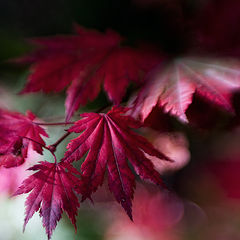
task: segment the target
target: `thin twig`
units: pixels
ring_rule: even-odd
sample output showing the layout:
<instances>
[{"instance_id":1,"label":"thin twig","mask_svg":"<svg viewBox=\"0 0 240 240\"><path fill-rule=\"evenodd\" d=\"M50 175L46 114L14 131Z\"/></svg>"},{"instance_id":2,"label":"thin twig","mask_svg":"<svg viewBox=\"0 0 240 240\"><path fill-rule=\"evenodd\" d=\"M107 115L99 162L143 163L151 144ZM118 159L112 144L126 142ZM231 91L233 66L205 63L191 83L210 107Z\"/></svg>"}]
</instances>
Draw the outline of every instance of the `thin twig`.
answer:
<instances>
[{"instance_id":1,"label":"thin twig","mask_svg":"<svg viewBox=\"0 0 240 240\"><path fill-rule=\"evenodd\" d=\"M54 126L67 125L71 125L75 123L73 122L64 122L50 123L44 123L32 122L37 125L50 126Z\"/></svg>"},{"instance_id":2,"label":"thin twig","mask_svg":"<svg viewBox=\"0 0 240 240\"><path fill-rule=\"evenodd\" d=\"M32 139L27 137L21 136L23 138L31 141L37 144L38 144L43 148L49 151L50 151L50 152L54 158L55 164L57 164L57 163L56 154L55 156L54 151L50 150L52 149L44 145L43 144L36 141Z\"/></svg>"},{"instance_id":3,"label":"thin twig","mask_svg":"<svg viewBox=\"0 0 240 240\"><path fill-rule=\"evenodd\" d=\"M68 132L66 133L53 144L48 146L49 149L53 152L55 152L58 145L66 138L72 133L70 132Z\"/></svg>"}]
</instances>

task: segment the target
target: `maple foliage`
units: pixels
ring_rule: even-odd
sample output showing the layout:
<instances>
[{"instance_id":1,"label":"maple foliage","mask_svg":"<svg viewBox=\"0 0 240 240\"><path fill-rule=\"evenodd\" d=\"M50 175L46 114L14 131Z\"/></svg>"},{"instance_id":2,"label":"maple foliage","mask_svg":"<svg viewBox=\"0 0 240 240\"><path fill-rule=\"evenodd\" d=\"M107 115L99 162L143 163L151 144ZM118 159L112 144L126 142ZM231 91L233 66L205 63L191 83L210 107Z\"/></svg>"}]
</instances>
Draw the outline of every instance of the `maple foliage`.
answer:
<instances>
[{"instance_id":1,"label":"maple foliage","mask_svg":"<svg viewBox=\"0 0 240 240\"><path fill-rule=\"evenodd\" d=\"M137 50L129 47L120 46L122 39L120 35L108 29L105 34L92 30L87 30L79 26L75 26L76 35L68 37L64 36L59 36L50 38L36 39L32 40L33 43L43 46L31 55L21 59L19 61L32 63L31 72L28 78L28 82L22 93L36 92L40 91L47 92L60 92L68 86L66 104L66 120L68 121L80 105L84 105L90 100L94 100L97 96L103 83L104 88L108 95L109 99L116 104L120 103L123 96L130 81L134 81L139 83L142 79L144 71L146 72L159 62L159 57L155 54L144 51Z\"/></svg>"},{"instance_id":2,"label":"maple foliage","mask_svg":"<svg viewBox=\"0 0 240 240\"><path fill-rule=\"evenodd\" d=\"M216 28L220 19L229 19L229 23L235 22L235 16L229 17L231 11L224 8L226 4L221 1L219 14L215 9L215 1L210 6L208 19L213 19L206 30L196 17L192 25L198 28L194 31L188 26L184 14L182 1L173 1L169 4L177 7L176 12L178 17L163 30L168 33L168 26L176 24L180 36L186 29L186 37L193 31L201 38L198 42L196 36L192 36L193 41L182 35L176 42L176 50L175 54L181 52L182 58L175 57L172 61L163 58L158 51L152 51L152 47L146 48L134 48L125 45L125 39L116 32L109 30L103 33L75 25L75 33L69 36L61 35L52 37L36 38L29 41L38 48L28 55L16 61L31 64L27 82L21 93L25 94L34 92L57 93L66 90L65 111L65 123L45 123L53 126L73 124L64 136L51 145L47 146L42 138L49 136L40 125L35 115L29 111L24 115L20 113L0 109L0 166L11 169L22 164L28 156L28 150L31 148L39 154L43 154L43 148L47 150L53 155L55 162L41 162L28 169L36 172L24 180L14 195L29 194L25 203L26 206L24 228L34 213L39 211L45 229L49 240L64 210L76 229L77 210L80 206L79 197L84 201L92 196L104 182L106 176L110 191L132 221L132 202L136 185L136 175L159 186L164 187L162 177L155 168L160 161L165 161L164 168L172 163L171 159L161 152L167 151L167 142L158 138L159 142L156 148L142 136L134 130L143 126L143 122L151 128L156 125L159 130L159 117L154 117L154 124L151 119L155 111L162 111L176 117L183 122L188 123L187 109L192 103L194 94L200 95L203 99L228 111L235 112L230 99L235 91L240 90L240 66L239 61L228 58L189 57L186 52L201 56L198 50L215 52L224 47L223 55L233 55L238 40L233 40L234 36L238 36L233 29L224 29L225 33L231 33L231 40L225 41L222 37L222 27ZM75 122L69 121L78 108L97 98L102 87L113 104L113 108L106 113L91 112L80 114L81 119ZM133 101L130 101L128 108L121 107L122 100L131 81L140 86ZM58 164L55 154L58 145L72 133L80 134L68 143L66 152ZM79 172L72 166L73 162L82 160ZM186 39L186 43L181 47L180 39ZM234 5L239 6L236 0L231 0ZM234 50L229 45L234 42ZM216 39L220 39L219 44L216 44ZM227 16L222 18L222 12ZM195 46L196 41L200 46ZM185 154L186 159L190 156Z\"/></svg>"},{"instance_id":3,"label":"maple foliage","mask_svg":"<svg viewBox=\"0 0 240 240\"><path fill-rule=\"evenodd\" d=\"M231 97L233 92L240 89L240 65L239 61L231 59L217 60L219 59L197 58L184 58L176 60L168 66L154 72L149 80L139 93L132 105L131 115L138 117L142 120L145 120L155 106L163 107L164 111L179 118L182 122L189 122L185 113L188 107L192 102L193 94L196 92L209 101L224 108L225 110L233 111L231 103Z\"/></svg>"},{"instance_id":4,"label":"maple foliage","mask_svg":"<svg viewBox=\"0 0 240 240\"><path fill-rule=\"evenodd\" d=\"M18 189L14 194L14 196L19 195L25 193L30 193L25 202L26 208L26 214L24 222L24 230L26 225L35 212L39 211L42 218L43 224L45 228L49 239L51 238L52 232L55 228L58 222L61 218L63 210L65 211L76 229L76 219L77 211L80 205L77 197L74 190L78 184L79 186L79 180L76 174L79 174L76 169L69 164L65 163L58 163L60 164L45 162L41 162L28 169L29 170L38 171L27 178Z\"/></svg>"},{"instance_id":5,"label":"maple foliage","mask_svg":"<svg viewBox=\"0 0 240 240\"><path fill-rule=\"evenodd\" d=\"M136 172L142 179L149 180L158 185L162 185L162 181L159 174L154 168L152 163L148 158L146 154L157 157L162 160L171 160L163 154L155 149L147 140L130 130L130 128L137 128L141 125L131 117L123 115L128 109L115 107L106 114L90 113L81 114L82 119L76 122L68 131L70 132L81 133L78 137L72 140L67 147L67 151L62 161L71 163L71 162L80 160L88 151L87 157L81 165L82 179L81 192L83 199L90 198L92 193L96 191L103 182L105 172L107 171L109 188L114 195L116 199L126 211L130 218L132 218L132 201L135 185L135 177L128 165L127 158Z\"/></svg>"},{"instance_id":6,"label":"maple foliage","mask_svg":"<svg viewBox=\"0 0 240 240\"><path fill-rule=\"evenodd\" d=\"M45 130L33 121L38 119L36 117L31 111L27 111L26 116L20 113L16 112L11 112L7 110L0 109L0 126L1 130L0 135L0 166L8 167L12 167L17 166L22 164L27 156L28 150L31 145L33 150L42 155L42 146L45 146L45 143L41 136L48 137L48 135Z\"/></svg>"}]
</instances>

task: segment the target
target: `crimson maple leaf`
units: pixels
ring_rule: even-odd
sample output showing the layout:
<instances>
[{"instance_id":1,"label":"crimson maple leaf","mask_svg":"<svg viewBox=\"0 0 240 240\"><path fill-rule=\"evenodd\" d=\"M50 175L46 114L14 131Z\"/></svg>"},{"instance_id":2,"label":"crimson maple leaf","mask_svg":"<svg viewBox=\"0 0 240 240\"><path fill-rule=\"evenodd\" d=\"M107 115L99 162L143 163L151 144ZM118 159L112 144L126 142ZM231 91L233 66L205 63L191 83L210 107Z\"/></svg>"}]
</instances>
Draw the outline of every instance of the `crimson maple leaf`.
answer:
<instances>
[{"instance_id":1,"label":"crimson maple leaf","mask_svg":"<svg viewBox=\"0 0 240 240\"><path fill-rule=\"evenodd\" d=\"M108 181L110 190L114 195L116 199L126 211L130 218L132 218L132 210L131 212L132 201L135 185L135 177L129 167L127 160L128 159L138 175L143 179L147 179L159 185L163 185L159 174L154 168L152 162L148 159L147 154L166 160L170 160L165 155L155 149L146 139L130 130L130 128L137 128L141 125L131 117L123 115L128 109L115 107L106 114L90 113L81 114L82 119L76 122L68 131L70 132L81 133L78 137L74 139L68 144L66 153L62 161L67 162L79 161L87 151L87 156L81 166L82 175L81 192L83 199L90 198L91 194L96 191L103 181L106 170L108 174Z\"/></svg>"},{"instance_id":2,"label":"crimson maple leaf","mask_svg":"<svg viewBox=\"0 0 240 240\"><path fill-rule=\"evenodd\" d=\"M77 197L74 191L76 185L79 185L79 179L74 175L79 174L77 170L67 163L60 163L60 164L45 162L41 162L28 170L38 171L27 178L18 189L13 196L31 192L27 198L25 203L26 207L24 225L25 230L26 225L35 212L39 211L42 218L43 225L50 240L52 233L56 226L58 222L61 218L63 210L65 211L76 229L76 219L77 211L80 205Z\"/></svg>"},{"instance_id":3,"label":"crimson maple leaf","mask_svg":"<svg viewBox=\"0 0 240 240\"><path fill-rule=\"evenodd\" d=\"M145 120L152 110L154 106L158 106L163 107L164 111L179 118L181 121L186 122L188 121L185 113L187 108L192 102L193 94L196 92L206 99L222 107L227 110L232 111L231 98L233 91L240 89L240 65L238 61L230 59L223 60L198 58L185 58L176 60L165 69L154 73L151 79L150 79L139 93L132 105L131 116L138 117L142 120Z\"/></svg>"},{"instance_id":4,"label":"crimson maple leaf","mask_svg":"<svg viewBox=\"0 0 240 240\"><path fill-rule=\"evenodd\" d=\"M119 47L122 39L117 33L109 30L104 34L93 30L86 30L78 25L76 29L77 35L68 37L62 36L48 38L38 39L32 40L43 47L31 55L23 59L29 61L33 64L31 68L31 73L28 78L28 82L22 93L36 92L40 91L47 92L58 92L69 86L67 91L66 108L66 120L69 120L73 114L80 106L85 104L90 100L94 100L97 96L101 88L102 83L109 97L115 104L119 104L125 93L129 81L139 82L143 78L143 73L151 69L154 65L158 63L159 58L153 54L146 51L140 51L127 47Z\"/></svg>"},{"instance_id":5,"label":"crimson maple leaf","mask_svg":"<svg viewBox=\"0 0 240 240\"><path fill-rule=\"evenodd\" d=\"M36 116L31 112L27 110L26 116L20 113L16 112L11 112L6 110L0 109L0 126L1 130L0 135L0 166L10 167L17 166L24 162L24 160L27 156L29 146L31 146L34 150L40 154L42 154L42 146L45 146L45 142L43 140L41 136L49 137L48 136L44 129L32 121L36 120Z\"/></svg>"}]
</instances>

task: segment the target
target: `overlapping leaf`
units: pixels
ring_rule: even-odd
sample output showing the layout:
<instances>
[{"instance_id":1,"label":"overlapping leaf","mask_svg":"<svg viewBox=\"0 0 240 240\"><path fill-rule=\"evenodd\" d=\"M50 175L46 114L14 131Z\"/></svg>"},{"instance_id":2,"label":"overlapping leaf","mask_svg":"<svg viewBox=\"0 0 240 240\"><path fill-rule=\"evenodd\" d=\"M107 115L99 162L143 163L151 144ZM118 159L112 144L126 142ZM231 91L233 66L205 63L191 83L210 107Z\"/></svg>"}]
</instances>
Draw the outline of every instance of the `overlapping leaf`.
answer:
<instances>
[{"instance_id":1,"label":"overlapping leaf","mask_svg":"<svg viewBox=\"0 0 240 240\"><path fill-rule=\"evenodd\" d=\"M0 135L0 166L10 167L17 166L24 162L24 160L27 156L29 146L32 146L33 150L34 150L40 154L42 154L42 148L45 144L44 139L43 141L42 136L48 137L48 136L44 129L38 125L33 122L36 118L32 112L28 111L25 117L22 113L12 112L5 110L0 110L0 126L1 130Z\"/></svg>"},{"instance_id":2,"label":"overlapping leaf","mask_svg":"<svg viewBox=\"0 0 240 240\"><path fill-rule=\"evenodd\" d=\"M58 92L69 86L67 93L66 108L66 119L69 120L78 107L87 103L87 101L95 99L99 92L102 83L109 97L115 104L119 104L126 90L129 80L138 82L142 79L143 73L149 70L159 61L158 57L144 51L139 51L126 47L119 47L122 39L118 34L112 31L108 31L104 34L91 30L87 30L78 26L76 29L77 35L68 37L64 36L60 36L51 38L35 39L35 43L42 45L42 49L36 51L36 52L22 60L33 63L27 84L22 92L24 93L41 91L46 92Z\"/></svg>"},{"instance_id":3,"label":"overlapping leaf","mask_svg":"<svg viewBox=\"0 0 240 240\"><path fill-rule=\"evenodd\" d=\"M230 59L222 60L214 59L192 58L183 58L176 61L163 70L156 72L143 88L140 92L135 100L131 113L134 117L138 117L143 120L150 114L154 106L158 106L163 107L164 111L169 113L177 117L182 121L186 122L188 121L185 113L187 108L191 104L193 95L196 92L209 101L227 110L232 111L231 99L232 93L240 88L240 64L238 61Z\"/></svg>"},{"instance_id":4,"label":"overlapping leaf","mask_svg":"<svg viewBox=\"0 0 240 240\"><path fill-rule=\"evenodd\" d=\"M23 182L14 195L18 195L31 192L27 198L26 203L25 201L26 209L25 214L24 229L29 220L33 215L33 214L39 210L45 229L49 240L51 237L52 233L56 226L58 222L61 218L63 210L65 211L76 229L76 219L77 211L80 205L77 197L74 191L76 185L79 185L79 179L74 175L79 174L76 169L69 164L63 163L58 164L46 162L40 162L40 163L30 168L29 170L38 171L32 175L25 180Z\"/></svg>"},{"instance_id":5,"label":"overlapping leaf","mask_svg":"<svg viewBox=\"0 0 240 240\"><path fill-rule=\"evenodd\" d=\"M80 160L87 152L87 156L81 166L82 176L81 193L84 199L91 196L103 182L105 171L108 175L108 181L110 190L114 195L116 199L126 211L130 218L132 218L131 208L133 195L135 186L135 179L134 175L129 167L128 161L134 168L137 174L143 179L149 180L161 186L162 182L159 174L153 167L153 165L146 155L148 154L165 160L169 160L166 156L158 151L144 138L133 132L130 128L137 128L141 125L132 118L123 115L128 109L115 107L106 114L90 113L81 114L82 119L76 122L74 126L69 129L69 132L81 133L78 137L72 140L67 147L68 149L63 160L65 162L71 162Z\"/></svg>"}]
</instances>

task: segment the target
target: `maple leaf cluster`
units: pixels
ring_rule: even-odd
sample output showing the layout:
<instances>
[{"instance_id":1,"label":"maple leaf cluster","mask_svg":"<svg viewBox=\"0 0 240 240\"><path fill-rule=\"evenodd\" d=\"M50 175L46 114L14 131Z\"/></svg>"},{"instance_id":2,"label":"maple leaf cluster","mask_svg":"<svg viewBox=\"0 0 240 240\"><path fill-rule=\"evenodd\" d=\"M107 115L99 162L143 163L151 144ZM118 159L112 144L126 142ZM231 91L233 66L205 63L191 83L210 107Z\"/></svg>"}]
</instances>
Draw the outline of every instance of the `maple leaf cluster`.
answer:
<instances>
[{"instance_id":1,"label":"maple leaf cluster","mask_svg":"<svg viewBox=\"0 0 240 240\"><path fill-rule=\"evenodd\" d=\"M49 137L43 126L48 124L40 121L32 112L28 111L26 115L2 109L0 111L0 167L10 168L19 166L27 159L29 148L42 155L44 149L50 151L55 161L54 163L43 161L29 168L34 173L23 182L14 195L29 193L26 202L26 212L24 228L35 212L39 212L49 240L64 210L76 229L76 216L81 201L92 199L92 195L103 183L106 177L110 191L132 220L132 202L136 185L136 173L141 179L150 181L163 187L163 180L151 161L151 156L164 161L173 161L158 150L142 136L131 129L137 129L143 126L147 119L156 107L173 116L185 124L189 121L186 112L192 102L194 94L198 94L208 101L230 112L234 112L231 100L233 93L240 89L240 61L230 58L218 58L197 56L197 51L180 58L171 59L149 49L133 48L125 45L125 39L115 32L111 30L102 33L75 25L75 34L71 36L60 36L32 39L31 42L38 47L34 52L17 60L18 62L31 64L27 82L21 94L36 92L56 93L66 90L65 113L65 125L74 124L66 130L66 134L54 144L47 147L43 137ZM97 98L102 86L113 106L107 113L92 112L80 114L80 120L69 122L78 108ZM77 137L71 140L62 159L58 162L54 153L59 143L72 133L78 133ZM137 84L138 90L132 100L126 103L121 102L126 94L126 90L131 82ZM83 160L79 170L74 167L74 162ZM210 48L206 42L206 50ZM204 34L199 27L199 33Z\"/></svg>"},{"instance_id":2,"label":"maple leaf cluster","mask_svg":"<svg viewBox=\"0 0 240 240\"><path fill-rule=\"evenodd\" d=\"M55 159L55 163L45 162L41 162L28 169L36 172L25 180L14 194L14 196L26 193L30 193L26 201L26 215L24 224L24 228L31 217L39 210L47 235L50 240L52 233L65 210L76 229L76 219L77 211L80 205L78 196L82 196L82 201L90 197L103 183L105 172L107 172L109 188L117 200L122 206L132 220L132 202L135 186L135 175L129 167L127 159L134 168L135 172L143 179L147 179L160 186L163 186L162 180L159 173L155 170L152 163L146 154L157 157L162 160L171 161L168 157L154 148L145 138L131 131L131 128L139 128L141 124L129 116L124 115L128 109L119 107L114 107L107 113L89 113L81 114L82 119L75 122L73 126L68 129L68 133L75 132L81 134L69 143L65 155L60 162L57 162L53 145L47 147L41 136L48 136L44 129L40 126L42 123L36 120L35 116L31 112L27 112L27 116L17 113L5 110L1 110L1 124L3 131L1 137L1 166L9 168L22 164L27 156L29 146L35 151L42 154L43 148L51 152ZM81 172L72 166L71 162L81 160L87 152L87 156L81 166ZM10 124L7 123L11 120Z\"/></svg>"},{"instance_id":3,"label":"maple leaf cluster","mask_svg":"<svg viewBox=\"0 0 240 240\"><path fill-rule=\"evenodd\" d=\"M131 115L143 121L147 118L155 106L162 107L166 113L168 113L187 123L188 119L185 113L188 107L192 102L192 97L195 92L209 101L227 110L232 111L231 100L232 93L240 88L240 80L239 61L230 57L220 58L196 56L195 52L185 57L173 59L163 58L163 56L155 51L134 49L126 46L121 45L123 39L120 35L113 31L109 30L104 34L93 30L87 30L79 26L75 26L76 35L70 36L58 36L50 38L42 38L32 39L31 42L41 46L34 53L18 60L18 61L32 63L27 83L22 93L38 92L42 91L46 93L53 92L58 92L67 88L67 95L65 103L66 111L66 121L69 121L73 114L81 105L85 105L89 101L94 100L99 94L102 84L109 98L115 105L119 105L123 97L130 82L135 82L142 86L135 98L135 101L129 103L131 110Z\"/></svg>"}]
</instances>

